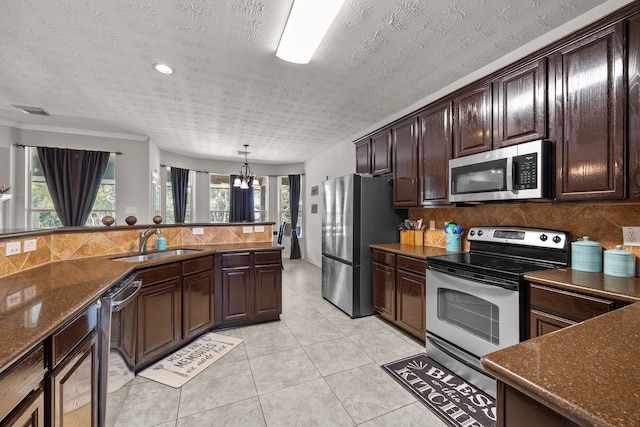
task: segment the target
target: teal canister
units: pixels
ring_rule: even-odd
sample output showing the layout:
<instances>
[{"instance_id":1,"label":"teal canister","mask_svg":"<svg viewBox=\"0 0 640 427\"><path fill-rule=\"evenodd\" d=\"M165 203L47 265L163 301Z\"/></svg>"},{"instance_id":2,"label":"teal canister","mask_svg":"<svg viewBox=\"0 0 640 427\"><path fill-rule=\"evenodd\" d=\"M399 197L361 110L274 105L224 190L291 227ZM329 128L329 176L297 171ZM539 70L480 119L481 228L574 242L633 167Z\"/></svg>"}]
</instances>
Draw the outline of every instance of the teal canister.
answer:
<instances>
[{"instance_id":1,"label":"teal canister","mask_svg":"<svg viewBox=\"0 0 640 427\"><path fill-rule=\"evenodd\" d=\"M157 234L158 234L157 245L157 249L160 250L166 250L166 239L162 233L162 232L159 228Z\"/></svg>"},{"instance_id":2,"label":"teal canister","mask_svg":"<svg viewBox=\"0 0 640 427\"><path fill-rule=\"evenodd\" d=\"M592 272L602 272L602 244L590 240L588 236L584 236L582 239L571 243L572 250L571 255L571 265L572 269L581 271Z\"/></svg>"},{"instance_id":3,"label":"teal canister","mask_svg":"<svg viewBox=\"0 0 640 427\"><path fill-rule=\"evenodd\" d=\"M616 248L604 251L604 274L613 276L624 277L635 277L636 261L634 253L622 249L622 245L617 245Z\"/></svg>"}]
</instances>

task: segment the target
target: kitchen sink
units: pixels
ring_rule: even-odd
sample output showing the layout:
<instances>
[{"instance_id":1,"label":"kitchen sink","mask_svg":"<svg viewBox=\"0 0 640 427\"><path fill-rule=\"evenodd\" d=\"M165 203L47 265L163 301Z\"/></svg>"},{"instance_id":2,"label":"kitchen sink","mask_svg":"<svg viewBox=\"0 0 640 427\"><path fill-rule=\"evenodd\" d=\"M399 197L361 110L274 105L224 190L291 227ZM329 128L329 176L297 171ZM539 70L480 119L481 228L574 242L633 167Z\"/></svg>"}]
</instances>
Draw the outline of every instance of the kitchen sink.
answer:
<instances>
[{"instance_id":1,"label":"kitchen sink","mask_svg":"<svg viewBox=\"0 0 640 427\"><path fill-rule=\"evenodd\" d=\"M177 249L173 250L170 250L145 254L134 255L117 258L113 258L114 261L131 262L141 262L158 259L162 259L174 256L183 255L192 253L200 251L199 249Z\"/></svg>"}]
</instances>

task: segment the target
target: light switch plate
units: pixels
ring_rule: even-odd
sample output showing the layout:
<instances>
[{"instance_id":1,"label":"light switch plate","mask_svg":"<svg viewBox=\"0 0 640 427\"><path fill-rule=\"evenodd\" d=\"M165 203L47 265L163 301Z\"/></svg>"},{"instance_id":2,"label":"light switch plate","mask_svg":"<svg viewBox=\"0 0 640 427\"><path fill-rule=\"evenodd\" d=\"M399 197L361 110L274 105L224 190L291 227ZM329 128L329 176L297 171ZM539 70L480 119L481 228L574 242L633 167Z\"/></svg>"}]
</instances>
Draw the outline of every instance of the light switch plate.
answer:
<instances>
[{"instance_id":1,"label":"light switch plate","mask_svg":"<svg viewBox=\"0 0 640 427\"><path fill-rule=\"evenodd\" d=\"M200 227L195 227L197 228L192 228L192 231L193 235L203 235L204 233L204 229Z\"/></svg>"},{"instance_id":2,"label":"light switch plate","mask_svg":"<svg viewBox=\"0 0 640 427\"><path fill-rule=\"evenodd\" d=\"M254 226L254 231L257 232L264 232L264 226Z\"/></svg>"},{"instance_id":3,"label":"light switch plate","mask_svg":"<svg viewBox=\"0 0 640 427\"><path fill-rule=\"evenodd\" d=\"M125 210L126 213L129 214L133 214L137 213L137 208L135 207L126 207Z\"/></svg>"},{"instance_id":4,"label":"light switch plate","mask_svg":"<svg viewBox=\"0 0 640 427\"><path fill-rule=\"evenodd\" d=\"M6 245L6 256L10 256L20 254L21 252L21 243L19 242L7 242Z\"/></svg>"},{"instance_id":5,"label":"light switch plate","mask_svg":"<svg viewBox=\"0 0 640 427\"><path fill-rule=\"evenodd\" d=\"M623 236L623 242L625 246L640 246L640 227L636 227L622 226Z\"/></svg>"},{"instance_id":6,"label":"light switch plate","mask_svg":"<svg viewBox=\"0 0 640 427\"><path fill-rule=\"evenodd\" d=\"M37 240L35 239L31 239L29 240L25 240L23 244L24 245L23 250L26 253L35 251L37 248Z\"/></svg>"},{"instance_id":7,"label":"light switch plate","mask_svg":"<svg viewBox=\"0 0 640 427\"><path fill-rule=\"evenodd\" d=\"M244 228L243 226L243 233L253 233L253 227L249 226L245 226Z\"/></svg>"}]
</instances>

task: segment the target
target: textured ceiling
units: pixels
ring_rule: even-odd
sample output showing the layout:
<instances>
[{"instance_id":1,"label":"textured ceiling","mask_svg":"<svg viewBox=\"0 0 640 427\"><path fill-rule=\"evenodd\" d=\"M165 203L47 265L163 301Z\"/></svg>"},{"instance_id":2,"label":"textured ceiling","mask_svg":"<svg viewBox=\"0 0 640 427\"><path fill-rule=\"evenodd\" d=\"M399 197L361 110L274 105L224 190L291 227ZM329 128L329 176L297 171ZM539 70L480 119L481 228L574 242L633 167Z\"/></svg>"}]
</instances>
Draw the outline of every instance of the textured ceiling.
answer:
<instances>
[{"instance_id":1,"label":"textured ceiling","mask_svg":"<svg viewBox=\"0 0 640 427\"><path fill-rule=\"evenodd\" d=\"M250 144L250 161L285 164L303 161L334 144L356 138L377 123L603 2L596 0L347 0L309 65L295 65L279 60L274 54L293 0L0 0L0 118L15 122L146 135L163 150L201 158L237 160L244 144ZM51 117L27 116L10 107L14 104L44 107ZM151 68L155 62L166 62L177 70L173 76L161 75Z\"/></svg>"}]
</instances>

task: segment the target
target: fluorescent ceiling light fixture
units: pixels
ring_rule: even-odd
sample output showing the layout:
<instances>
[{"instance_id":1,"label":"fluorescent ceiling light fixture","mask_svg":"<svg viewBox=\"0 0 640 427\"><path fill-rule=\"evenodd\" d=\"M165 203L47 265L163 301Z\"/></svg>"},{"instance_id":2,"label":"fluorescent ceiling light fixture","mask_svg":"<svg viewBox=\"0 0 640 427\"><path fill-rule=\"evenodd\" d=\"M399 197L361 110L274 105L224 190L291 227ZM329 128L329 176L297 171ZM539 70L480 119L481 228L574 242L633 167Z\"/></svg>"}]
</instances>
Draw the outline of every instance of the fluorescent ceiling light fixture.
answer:
<instances>
[{"instance_id":1,"label":"fluorescent ceiling light fixture","mask_svg":"<svg viewBox=\"0 0 640 427\"><path fill-rule=\"evenodd\" d=\"M327 31L343 4L345 0L295 0L291 10L276 53L277 57L289 62L301 64L308 64Z\"/></svg>"},{"instance_id":2,"label":"fluorescent ceiling light fixture","mask_svg":"<svg viewBox=\"0 0 640 427\"><path fill-rule=\"evenodd\" d=\"M163 74L165 74L170 75L174 73L174 69L171 67L165 64L159 63L154 63L153 66L155 70Z\"/></svg>"}]
</instances>

